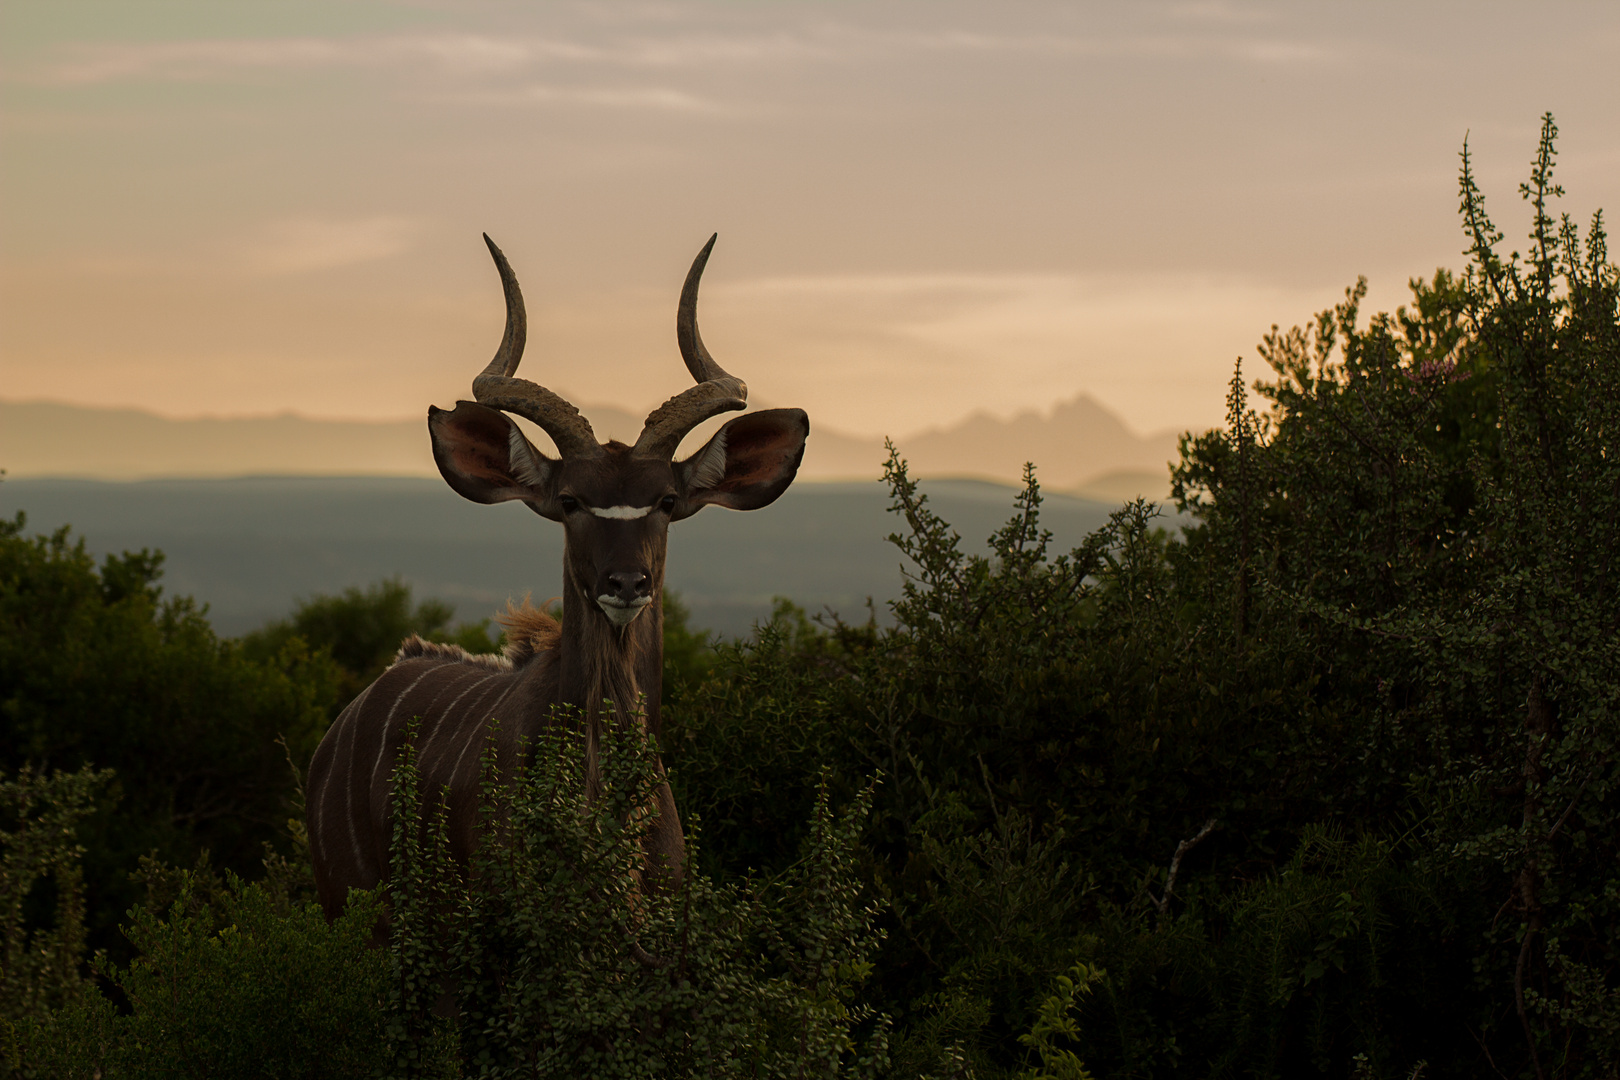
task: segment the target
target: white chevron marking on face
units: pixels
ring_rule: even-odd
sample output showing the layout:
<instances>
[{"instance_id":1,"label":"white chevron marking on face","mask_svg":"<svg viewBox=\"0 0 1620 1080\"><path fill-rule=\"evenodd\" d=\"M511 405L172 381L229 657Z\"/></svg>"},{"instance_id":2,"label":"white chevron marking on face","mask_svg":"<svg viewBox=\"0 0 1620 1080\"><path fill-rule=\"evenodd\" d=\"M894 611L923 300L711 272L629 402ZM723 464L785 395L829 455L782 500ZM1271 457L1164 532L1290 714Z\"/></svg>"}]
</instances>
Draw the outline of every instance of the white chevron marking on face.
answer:
<instances>
[{"instance_id":1,"label":"white chevron marking on face","mask_svg":"<svg viewBox=\"0 0 1620 1080\"><path fill-rule=\"evenodd\" d=\"M590 512L595 516L602 518L626 520L644 518L654 507L635 507L623 505L608 507L590 507Z\"/></svg>"}]
</instances>

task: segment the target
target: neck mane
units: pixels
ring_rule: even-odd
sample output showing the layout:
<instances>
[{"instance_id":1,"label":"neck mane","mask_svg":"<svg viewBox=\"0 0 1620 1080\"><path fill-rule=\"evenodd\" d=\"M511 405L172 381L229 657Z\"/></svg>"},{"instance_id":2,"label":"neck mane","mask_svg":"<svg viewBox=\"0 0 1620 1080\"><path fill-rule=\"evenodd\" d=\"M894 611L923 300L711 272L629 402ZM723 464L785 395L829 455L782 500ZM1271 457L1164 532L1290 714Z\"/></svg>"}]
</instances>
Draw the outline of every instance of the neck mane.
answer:
<instances>
[{"instance_id":1,"label":"neck mane","mask_svg":"<svg viewBox=\"0 0 1620 1080\"><path fill-rule=\"evenodd\" d=\"M622 727L633 722L656 737L658 733L663 659L662 608L657 599L625 628L614 627L569 572L565 571L562 629L558 649L558 704L573 706L585 720L587 789L594 795L598 788L598 747L602 723L610 722ZM661 596L661 580L653 595Z\"/></svg>"}]
</instances>

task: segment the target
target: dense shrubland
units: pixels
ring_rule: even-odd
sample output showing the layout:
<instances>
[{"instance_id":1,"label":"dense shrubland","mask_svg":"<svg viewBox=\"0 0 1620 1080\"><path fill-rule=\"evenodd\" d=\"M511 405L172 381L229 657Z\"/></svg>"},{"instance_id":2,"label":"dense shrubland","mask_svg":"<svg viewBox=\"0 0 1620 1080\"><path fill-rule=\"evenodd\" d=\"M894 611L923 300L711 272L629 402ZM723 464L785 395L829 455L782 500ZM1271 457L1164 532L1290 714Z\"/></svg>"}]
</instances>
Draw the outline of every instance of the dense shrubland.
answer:
<instances>
[{"instance_id":1,"label":"dense shrubland","mask_svg":"<svg viewBox=\"0 0 1620 1080\"><path fill-rule=\"evenodd\" d=\"M385 662L395 635L418 629L493 648L485 626L448 630L448 613L389 586L311 604L244 643L218 642L187 602L160 599L152 554L110 559L99 571L65 538L0 537L0 711L6 772L0 889L6 923L0 1010L7 1066L23 1075L252 1075L265 1062L279 1075L523 1075L593 1071L606 1075L855 1075L1022 1077L1610 1077L1620 1070L1620 566L1620 311L1600 217L1584 230L1556 214L1550 117L1523 193L1532 213L1525 254L1505 255L1464 156L1462 203L1470 266L1414 282L1408 307L1364 318L1360 283L1310 325L1265 336L1266 381L1232 380L1225 429L1184 438L1172 482L1185 527L1173 535L1152 505L1131 503L1074 552L1049 551L1033 472L987 557L969 555L894 455L887 470L909 577L890 624L812 620L786 603L751 639L709 647L672 612L662 742L700 873L679 897L631 902L617 868L634 850L633 816L584 804L565 741L548 744L503 813L513 824L469 878L446 866L406 762L399 781L430 827L398 837L390 949L366 950L377 898L330 927L310 903L290 757L303 763L328 716ZM614 761L625 807L647 778L647 748L626 740ZM448 986L464 1007L452 1021L430 1007ZM631 933L659 963L638 962L622 943ZM75 962L88 943L108 950L90 969Z\"/></svg>"}]
</instances>

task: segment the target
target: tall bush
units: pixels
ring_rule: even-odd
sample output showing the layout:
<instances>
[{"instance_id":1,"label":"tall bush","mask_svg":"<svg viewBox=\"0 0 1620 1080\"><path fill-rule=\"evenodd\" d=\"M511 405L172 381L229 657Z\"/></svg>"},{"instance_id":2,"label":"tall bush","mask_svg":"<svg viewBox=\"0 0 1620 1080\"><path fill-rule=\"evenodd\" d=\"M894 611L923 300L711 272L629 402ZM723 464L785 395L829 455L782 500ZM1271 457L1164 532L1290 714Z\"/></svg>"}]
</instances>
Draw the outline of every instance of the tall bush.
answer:
<instances>
[{"instance_id":1,"label":"tall bush","mask_svg":"<svg viewBox=\"0 0 1620 1080\"><path fill-rule=\"evenodd\" d=\"M423 1075L441 1067L446 1045L463 1072L493 1077L876 1076L885 1062L885 1022L854 1001L876 941L855 868L858 839L871 798L870 787L837 816L822 793L797 864L779 877L742 886L718 885L690 871L677 888L642 888L642 839L654 790L661 780L655 749L645 733L608 726L601 738L601 795L588 799L579 740L562 726L541 734L513 775L501 776L491 748L483 764L480 847L465 868L450 855L442 804L421 789L409 747L396 775L389 956L392 966L391 1075ZM863 1044L853 1029L877 1025ZM689 851L697 849L697 829L688 826Z\"/></svg>"},{"instance_id":2,"label":"tall bush","mask_svg":"<svg viewBox=\"0 0 1620 1080\"><path fill-rule=\"evenodd\" d=\"M1418 861L1442 875L1469 940L1476 1000L1466 1021L1486 1058L1537 1075L1609 1075L1617 1066L1620 999L1612 987L1620 962L1611 933L1620 894L1615 747L1620 685L1614 552L1620 549L1620 474L1613 458L1620 411L1620 275L1608 260L1600 213L1583 236L1568 216L1553 217L1556 128L1549 115L1522 195L1533 211L1527 254L1503 257L1465 150L1460 187L1472 263L1466 274L1413 283L1414 307L1358 325L1359 286L1311 328L1268 337L1264 353L1279 378L1258 388L1271 403L1269 414L1189 445L1178 479L1187 504L1203 521L1190 543L1230 560L1245 545L1260 591L1255 608L1294 621L1336 659L1324 691L1360 705L1351 713L1337 764L1344 813L1367 828L1382 828L1407 815L1424 843Z\"/></svg>"},{"instance_id":3,"label":"tall bush","mask_svg":"<svg viewBox=\"0 0 1620 1080\"><path fill-rule=\"evenodd\" d=\"M1307 327L1269 333L1259 350L1274 372L1255 408L1242 375L1233 377L1226 429L1184 438L1173 478L1181 535L1146 504L1129 505L1072 554L1049 552L1033 474L986 556L969 555L894 457L887 472L910 573L890 631L771 632L726 654L718 671L747 694L698 693L666 717L670 760L683 805L723 807L745 834L711 850L731 875L783 861L775 805L746 791L803 799L787 760L853 777L878 766L890 774L874 808L872 882L889 900L871 1000L896 1017L896 1074L916 1075L950 1054L988 1076L1034 1068L1031 1038L1107 1076L1310 1075L1470 1075L1493 1068L1535 1076L1610 1075L1617 1064L1615 773L1617 480L1614 459L1620 320L1600 216L1585 233L1552 211L1554 128L1549 117L1524 195L1533 212L1528 255L1502 257L1466 157L1461 185L1472 267L1413 282L1410 306L1366 318L1362 283ZM1077 964L1106 971L1063 1007L1074 1023L1055 1027L1052 987Z\"/></svg>"},{"instance_id":4,"label":"tall bush","mask_svg":"<svg viewBox=\"0 0 1620 1080\"><path fill-rule=\"evenodd\" d=\"M324 708L335 674L331 664L294 641L270 664L251 659L234 643L216 637L202 610L188 598L161 595L161 555L145 551L108 557L99 566L65 528L49 536L26 537L22 514L0 524L0 769L77 770L86 765L115 770L106 798L76 827L85 851L86 924L94 945L120 948L115 924L140 895L127 878L141 856L153 852L167 861L189 866L203 847L212 850L216 863L249 874L258 869L264 841L281 838L293 807L295 781L287 756L306 761L325 728Z\"/></svg>"},{"instance_id":5,"label":"tall bush","mask_svg":"<svg viewBox=\"0 0 1620 1080\"><path fill-rule=\"evenodd\" d=\"M23 1078L93 1077L141 1079L163 1077L230 1078L267 1077L351 1078L373 1075L385 1049L386 957L368 944L381 910L376 897L355 893L344 916L329 925L314 899L293 886L298 878L272 855L267 880L249 884L227 870L222 880L203 860L194 870L175 870L147 862L148 899L131 910L125 932L138 954L126 967L98 957L96 970L120 998L122 1009L98 992L84 993L56 1011L20 1025L12 1068Z\"/></svg>"},{"instance_id":6,"label":"tall bush","mask_svg":"<svg viewBox=\"0 0 1620 1080\"><path fill-rule=\"evenodd\" d=\"M13 777L0 773L0 1025L13 1034L17 1021L41 1017L79 996L88 986L81 965L85 945L84 900L80 862L84 849L77 839L77 825L90 813L112 774L87 767L77 772L42 775L27 767Z\"/></svg>"}]
</instances>

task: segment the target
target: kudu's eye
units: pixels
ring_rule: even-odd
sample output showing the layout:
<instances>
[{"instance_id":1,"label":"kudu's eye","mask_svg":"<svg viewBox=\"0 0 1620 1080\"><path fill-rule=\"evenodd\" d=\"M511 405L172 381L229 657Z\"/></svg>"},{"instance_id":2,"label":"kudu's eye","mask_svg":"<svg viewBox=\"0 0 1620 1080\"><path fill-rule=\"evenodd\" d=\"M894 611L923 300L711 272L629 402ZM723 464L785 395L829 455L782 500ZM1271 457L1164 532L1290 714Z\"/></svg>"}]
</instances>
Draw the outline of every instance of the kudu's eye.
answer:
<instances>
[{"instance_id":1,"label":"kudu's eye","mask_svg":"<svg viewBox=\"0 0 1620 1080\"><path fill-rule=\"evenodd\" d=\"M559 497L559 504L562 510L566 514L571 514L578 510L579 506L579 502L576 497L569 495L564 495Z\"/></svg>"},{"instance_id":2,"label":"kudu's eye","mask_svg":"<svg viewBox=\"0 0 1620 1080\"><path fill-rule=\"evenodd\" d=\"M659 505L661 510L666 513L673 513L677 502L677 496L673 494L669 494L664 496Z\"/></svg>"}]
</instances>

